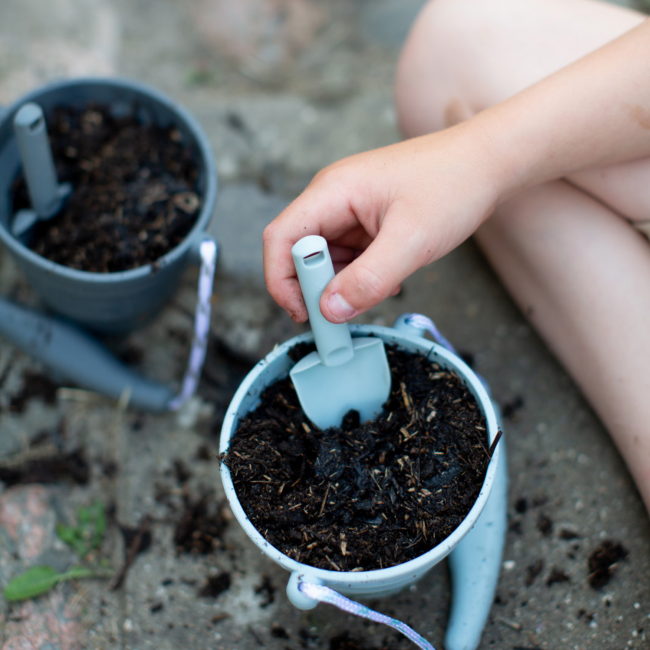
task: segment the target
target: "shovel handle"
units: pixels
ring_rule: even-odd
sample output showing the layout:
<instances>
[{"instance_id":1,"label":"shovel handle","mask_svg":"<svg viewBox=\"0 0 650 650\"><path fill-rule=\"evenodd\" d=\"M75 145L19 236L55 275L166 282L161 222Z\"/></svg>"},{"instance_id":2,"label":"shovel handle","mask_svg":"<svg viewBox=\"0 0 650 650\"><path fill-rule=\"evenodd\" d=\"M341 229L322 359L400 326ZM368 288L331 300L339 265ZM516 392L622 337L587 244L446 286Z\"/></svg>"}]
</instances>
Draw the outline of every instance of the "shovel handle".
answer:
<instances>
[{"instance_id":1,"label":"shovel handle","mask_svg":"<svg viewBox=\"0 0 650 650\"><path fill-rule=\"evenodd\" d=\"M310 323L321 362L326 366L337 366L350 360L354 355L350 331L347 324L335 324L325 319L320 310L319 303L322 292L335 275L333 266L326 240L322 236L310 235L298 241L292 248L292 254L299 281L309 316Z\"/></svg>"},{"instance_id":2,"label":"shovel handle","mask_svg":"<svg viewBox=\"0 0 650 650\"><path fill-rule=\"evenodd\" d=\"M18 347L61 375L82 387L118 399L128 386L131 390L130 405L144 410L157 412L166 411L173 394L170 388L162 384L144 379L120 362L102 345L84 332L61 320L24 308L0 298L0 334Z\"/></svg>"},{"instance_id":3,"label":"shovel handle","mask_svg":"<svg viewBox=\"0 0 650 650\"><path fill-rule=\"evenodd\" d=\"M57 177L43 112L38 104L31 102L22 106L15 116L14 121L14 128L24 174L33 208L37 215L42 218L52 217L59 209L61 202Z\"/></svg>"}]
</instances>

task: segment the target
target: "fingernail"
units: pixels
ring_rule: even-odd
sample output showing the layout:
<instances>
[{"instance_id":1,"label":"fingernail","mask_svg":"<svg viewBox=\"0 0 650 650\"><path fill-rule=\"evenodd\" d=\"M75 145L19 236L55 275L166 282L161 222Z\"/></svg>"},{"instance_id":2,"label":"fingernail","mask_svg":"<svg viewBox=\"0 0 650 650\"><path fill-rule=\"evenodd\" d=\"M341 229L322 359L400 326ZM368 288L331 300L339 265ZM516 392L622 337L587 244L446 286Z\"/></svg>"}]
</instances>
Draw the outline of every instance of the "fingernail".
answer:
<instances>
[{"instance_id":1,"label":"fingernail","mask_svg":"<svg viewBox=\"0 0 650 650\"><path fill-rule=\"evenodd\" d=\"M347 321L357 315L358 311L351 306L339 293L332 293L329 298L327 304L329 310L334 317L341 322Z\"/></svg>"}]
</instances>

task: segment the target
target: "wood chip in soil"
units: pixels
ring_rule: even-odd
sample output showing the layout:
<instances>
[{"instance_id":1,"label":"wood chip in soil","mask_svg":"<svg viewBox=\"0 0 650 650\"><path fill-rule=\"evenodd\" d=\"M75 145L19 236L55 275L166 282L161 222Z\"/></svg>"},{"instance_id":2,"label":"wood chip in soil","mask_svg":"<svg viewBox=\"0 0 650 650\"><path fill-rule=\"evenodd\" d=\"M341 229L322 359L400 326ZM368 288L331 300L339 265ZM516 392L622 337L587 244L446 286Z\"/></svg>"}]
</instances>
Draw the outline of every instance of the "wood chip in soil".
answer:
<instances>
[{"instance_id":1,"label":"wood chip in soil","mask_svg":"<svg viewBox=\"0 0 650 650\"><path fill-rule=\"evenodd\" d=\"M197 182L198 166L178 129L138 123L136 105L131 115L116 118L105 105L90 104L84 107L57 107L48 119L48 130L59 181L72 183L73 191L60 213L52 219L39 222L33 230L30 246L34 252L54 262L71 268L98 273L118 272L153 263L179 244L191 230L200 212L201 200ZM14 183L13 212L31 206L22 174Z\"/></svg>"},{"instance_id":2,"label":"wood chip in soil","mask_svg":"<svg viewBox=\"0 0 650 650\"><path fill-rule=\"evenodd\" d=\"M393 389L382 414L374 421L360 425L357 412L349 412L341 427L320 431L305 417L289 378L276 382L264 392L260 406L241 422L222 461L229 467L237 495L250 521L271 545L295 560L319 568L342 571L369 570L390 567L420 556L448 537L468 514L480 491L489 460L485 418L459 377L422 357L387 346ZM296 361L311 350L306 345L293 353Z\"/></svg>"}]
</instances>

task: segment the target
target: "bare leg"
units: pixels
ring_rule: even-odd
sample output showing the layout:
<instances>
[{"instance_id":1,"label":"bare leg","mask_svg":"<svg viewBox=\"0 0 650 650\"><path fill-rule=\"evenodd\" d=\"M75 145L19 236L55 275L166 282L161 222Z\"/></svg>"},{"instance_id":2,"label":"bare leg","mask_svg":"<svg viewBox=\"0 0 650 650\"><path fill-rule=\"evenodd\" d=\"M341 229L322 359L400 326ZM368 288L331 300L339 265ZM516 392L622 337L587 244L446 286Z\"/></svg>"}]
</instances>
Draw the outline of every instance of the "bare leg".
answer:
<instances>
[{"instance_id":1,"label":"bare leg","mask_svg":"<svg viewBox=\"0 0 650 650\"><path fill-rule=\"evenodd\" d=\"M650 404L647 399L650 383L647 365L650 355L650 340L646 331L650 316L650 244L624 220L650 220L650 158L625 164L581 172L564 181L558 181L525 191L502 205L477 233L478 242L511 293L573 377L603 421L624 456L650 512ZM471 117L474 113L502 100L638 25L645 17L632 11L589 0L433 0L422 12L405 47L398 72L397 103L402 129L410 136L436 130Z\"/></svg>"},{"instance_id":2,"label":"bare leg","mask_svg":"<svg viewBox=\"0 0 650 650\"><path fill-rule=\"evenodd\" d=\"M645 18L641 13L596 0L432 0L421 13L409 37L401 57L396 84L396 98L401 128L408 137L439 130L468 118L477 112L501 101L605 44L641 23ZM632 220L650 220L650 159L626 164L582 172L573 176L568 180L608 205L616 212Z\"/></svg>"},{"instance_id":3,"label":"bare leg","mask_svg":"<svg viewBox=\"0 0 650 650\"><path fill-rule=\"evenodd\" d=\"M648 427L650 420L650 374L647 368L650 357L650 338L647 334L647 325L650 321L650 245L624 221L600 203L566 183L559 181L534 188L515 197L499 208L477 233L477 239L489 260L518 304L571 374L610 432L629 467L650 512L650 438Z\"/></svg>"}]
</instances>

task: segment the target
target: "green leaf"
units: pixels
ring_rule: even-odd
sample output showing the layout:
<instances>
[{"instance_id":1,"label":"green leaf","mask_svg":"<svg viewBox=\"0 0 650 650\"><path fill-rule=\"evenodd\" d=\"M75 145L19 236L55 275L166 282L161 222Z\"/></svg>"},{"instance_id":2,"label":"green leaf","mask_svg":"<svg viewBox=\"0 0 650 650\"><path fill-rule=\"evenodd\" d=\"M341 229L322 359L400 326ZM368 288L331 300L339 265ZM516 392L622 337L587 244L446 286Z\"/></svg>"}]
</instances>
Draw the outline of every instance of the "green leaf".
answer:
<instances>
[{"instance_id":1,"label":"green leaf","mask_svg":"<svg viewBox=\"0 0 650 650\"><path fill-rule=\"evenodd\" d=\"M71 527L58 523L56 526L56 531L60 539L72 547L79 556L83 558L88 554L89 550L85 541L82 536L82 531L77 527Z\"/></svg>"},{"instance_id":2,"label":"green leaf","mask_svg":"<svg viewBox=\"0 0 650 650\"><path fill-rule=\"evenodd\" d=\"M64 573L59 575L59 581L63 581L86 578L95 577L99 575L97 572L92 569L80 566L78 566L70 569Z\"/></svg>"},{"instance_id":3,"label":"green leaf","mask_svg":"<svg viewBox=\"0 0 650 650\"><path fill-rule=\"evenodd\" d=\"M4 591L5 598L10 601L17 601L32 598L44 594L59 583L64 581L98 576L99 574L91 569L81 566L73 567L64 573L60 573L50 566L43 565L33 567L13 579L7 586Z\"/></svg>"},{"instance_id":4,"label":"green leaf","mask_svg":"<svg viewBox=\"0 0 650 650\"><path fill-rule=\"evenodd\" d=\"M77 511L77 525L73 526L66 526L62 524L57 524L57 533L62 540L73 548L80 558L84 558L93 550L101 546L107 527L107 521L104 506L101 502L97 502L89 507L79 507Z\"/></svg>"},{"instance_id":5,"label":"green leaf","mask_svg":"<svg viewBox=\"0 0 650 650\"><path fill-rule=\"evenodd\" d=\"M95 549L100 547L102 543L107 527L107 521L104 506L101 502L96 502L93 507L94 513L94 528L95 530L92 542L92 548Z\"/></svg>"},{"instance_id":6,"label":"green leaf","mask_svg":"<svg viewBox=\"0 0 650 650\"><path fill-rule=\"evenodd\" d=\"M15 601L29 599L47 592L59 582L61 578L61 574L50 566L43 565L33 567L29 569L9 582L4 591L5 598L10 601Z\"/></svg>"}]
</instances>

